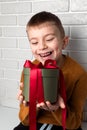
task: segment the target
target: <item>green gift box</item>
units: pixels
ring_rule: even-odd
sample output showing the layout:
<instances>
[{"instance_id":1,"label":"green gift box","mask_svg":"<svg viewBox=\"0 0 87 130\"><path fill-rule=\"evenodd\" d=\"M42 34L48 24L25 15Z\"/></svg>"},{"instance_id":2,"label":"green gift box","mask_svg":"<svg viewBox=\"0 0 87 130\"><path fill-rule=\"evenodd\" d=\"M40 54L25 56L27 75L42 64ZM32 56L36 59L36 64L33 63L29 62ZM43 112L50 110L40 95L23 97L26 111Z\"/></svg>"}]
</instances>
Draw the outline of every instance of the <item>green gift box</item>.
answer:
<instances>
[{"instance_id":1,"label":"green gift box","mask_svg":"<svg viewBox=\"0 0 87 130\"><path fill-rule=\"evenodd\" d=\"M58 95L59 83L59 70L57 69L51 69L47 68L49 69L43 68L45 69L41 69L42 73L42 80L43 84L44 98L45 101L50 101L51 103L55 103L57 100ZM31 69L29 68L24 68L23 73L24 71L24 87L23 94L26 101L29 102L29 97L30 89L29 91L30 85L30 73Z\"/></svg>"},{"instance_id":2,"label":"green gift box","mask_svg":"<svg viewBox=\"0 0 87 130\"><path fill-rule=\"evenodd\" d=\"M23 93L25 101L29 102L29 96L30 90L29 92L30 88L29 90L30 84L29 85L30 81L30 68L25 68L23 69L24 77L24 86Z\"/></svg>"},{"instance_id":3,"label":"green gift box","mask_svg":"<svg viewBox=\"0 0 87 130\"><path fill-rule=\"evenodd\" d=\"M57 69L42 69L43 84L44 90L44 95L45 101L50 101L51 103L55 103L56 102L58 98L57 99L58 95L58 90L59 86L58 82L59 78L59 70Z\"/></svg>"}]
</instances>

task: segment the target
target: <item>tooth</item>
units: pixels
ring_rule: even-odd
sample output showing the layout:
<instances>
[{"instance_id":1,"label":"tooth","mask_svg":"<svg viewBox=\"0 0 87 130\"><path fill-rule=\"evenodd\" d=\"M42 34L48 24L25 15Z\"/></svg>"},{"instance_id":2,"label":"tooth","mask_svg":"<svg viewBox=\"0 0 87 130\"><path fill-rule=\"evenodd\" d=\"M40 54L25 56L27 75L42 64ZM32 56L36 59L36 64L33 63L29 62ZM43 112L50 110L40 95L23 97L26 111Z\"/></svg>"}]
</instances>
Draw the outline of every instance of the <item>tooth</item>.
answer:
<instances>
[{"instance_id":1,"label":"tooth","mask_svg":"<svg viewBox=\"0 0 87 130\"><path fill-rule=\"evenodd\" d=\"M43 57L47 56L52 53L50 52L46 52L48 53L41 54L39 54Z\"/></svg>"}]
</instances>

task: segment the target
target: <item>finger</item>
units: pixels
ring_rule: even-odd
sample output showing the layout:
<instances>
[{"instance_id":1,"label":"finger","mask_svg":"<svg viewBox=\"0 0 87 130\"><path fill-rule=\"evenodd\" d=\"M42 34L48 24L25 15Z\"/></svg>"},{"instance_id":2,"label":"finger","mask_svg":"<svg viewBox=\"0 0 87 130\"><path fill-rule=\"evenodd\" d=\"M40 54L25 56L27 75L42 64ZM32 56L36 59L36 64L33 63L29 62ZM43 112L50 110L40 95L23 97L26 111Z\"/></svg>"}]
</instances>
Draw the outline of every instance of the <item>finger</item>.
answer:
<instances>
[{"instance_id":1,"label":"finger","mask_svg":"<svg viewBox=\"0 0 87 130\"><path fill-rule=\"evenodd\" d=\"M59 97L59 105L61 108L65 108L65 106L63 98L60 96Z\"/></svg>"},{"instance_id":2,"label":"finger","mask_svg":"<svg viewBox=\"0 0 87 130\"><path fill-rule=\"evenodd\" d=\"M17 93L17 98L19 101L19 99L22 94L22 90L19 90L18 95Z\"/></svg>"},{"instance_id":3,"label":"finger","mask_svg":"<svg viewBox=\"0 0 87 130\"><path fill-rule=\"evenodd\" d=\"M23 103L23 96L20 96L18 100L19 100L20 104Z\"/></svg>"},{"instance_id":4,"label":"finger","mask_svg":"<svg viewBox=\"0 0 87 130\"><path fill-rule=\"evenodd\" d=\"M37 108L39 108L43 109L48 110L48 109L45 103L43 102L37 104Z\"/></svg>"},{"instance_id":5,"label":"finger","mask_svg":"<svg viewBox=\"0 0 87 130\"><path fill-rule=\"evenodd\" d=\"M40 105L40 108L45 109L47 108L44 102L42 102L38 105Z\"/></svg>"},{"instance_id":6,"label":"finger","mask_svg":"<svg viewBox=\"0 0 87 130\"><path fill-rule=\"evenodd\" d=\"M46 104L47 106L50 111L56 110L60 107L59 106L58 104L53 105L48 101L46 101Z\"/></svg>"},{"instance_id":7,"label":"finger","mask_svg":"<svg viewBox=\"0 0 87 130\"><path fill-rule=\"evenodd\" d=\"M27 106L27 102L24 100L23 99L23 103L26 107Z\"/></svg>"},{"instance_id":8,"label":"finger","mask_svg":"<svg viewBox=\"0 0 87 130\"><path fill-rule=\"evenodd\" d=\"M23 82L19 82L21 83L18 85L20 85L20 89L23 89L23 85L24 87Z\"/></svg>"},{"instance_id":9,"label":"finger","mask_svg":"<svg viewBox=\"0 0 87 130\"><path fill-rule=\"evenodd\" d=\"M36 108L40 108L40 104L38 102L36 106L38 107Z\"/></svg>"}]
</instances>

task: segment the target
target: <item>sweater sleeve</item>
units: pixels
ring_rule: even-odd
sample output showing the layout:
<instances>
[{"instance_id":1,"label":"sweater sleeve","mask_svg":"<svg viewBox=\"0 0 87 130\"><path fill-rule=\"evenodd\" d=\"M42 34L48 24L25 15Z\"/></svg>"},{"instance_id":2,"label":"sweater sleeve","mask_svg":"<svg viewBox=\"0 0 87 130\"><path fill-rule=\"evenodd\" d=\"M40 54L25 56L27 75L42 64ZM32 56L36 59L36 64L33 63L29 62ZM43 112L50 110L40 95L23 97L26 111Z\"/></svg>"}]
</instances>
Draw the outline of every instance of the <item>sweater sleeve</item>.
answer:
<instances>
[{"instance_id":1,"label":"sweater sleeve","mask_svg":"<svg viewBox=\"0 0 87 130\"><path fill-rule=\"evenodd\" d=\"M72 128L78 128L81 124L82 119L82 115L83 109L87 95L87 73L83 73L76 82L75 85L74 89L73 89L71 97L69 102L67 106L67 111L68 109L67 116L67 128L71 128L69 127L72 126Z\"/></svg>"},{"instance_id":2,"label":"sweater sleeve","mask_svg":"<svg viewBox=\"0 0 87 130\"><path fill-rule=\"evenodd\" d=\"M80 76L78 80L75 82L74 87L72 93L70 97L67 101L66 106L67 110L66 123L66 128L69 129L78 129L76 128L80 127L82 119L82 115L83 109L87 95L87 73L84 73L84 74ZM61 114L59 110L54 114L58 115L56 116L61 119ZM61 123L60 125L62 125Z\"/></svg>"},{"instance_id":3,"label":"sweater sleeve","mask_svg":"<svg viewBox=\"0 0 87 130\"><path fill-rule=\"evenodd\" d=\"M29 125L28 114L29 116L29 107L24 105L25 104L20 104L19 117L20 121L25 125ZM22 82L23 84L24 79L24 75L22 70L21 78L20 82ZM20 89L21 89L21 88L20 87Z\"/></svg>"}]
</instances>

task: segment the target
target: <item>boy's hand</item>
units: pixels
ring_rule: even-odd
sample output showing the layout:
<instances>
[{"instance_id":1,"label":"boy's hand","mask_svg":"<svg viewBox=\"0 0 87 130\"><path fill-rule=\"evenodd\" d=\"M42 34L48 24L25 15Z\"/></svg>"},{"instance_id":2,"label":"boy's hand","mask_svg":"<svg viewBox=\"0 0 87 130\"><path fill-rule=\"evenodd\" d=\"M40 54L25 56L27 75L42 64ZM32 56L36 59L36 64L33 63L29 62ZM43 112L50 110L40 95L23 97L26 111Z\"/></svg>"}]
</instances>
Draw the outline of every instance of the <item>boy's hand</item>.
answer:
<instances>
[{"instance_id":1,"label":"boy's hand","mask_svg":"<svg viewBox=\"0 0 87 130\"><path fill-rule=\"evenodd\" d=\"M65 108L65 105L63 100L61 96L59 95L57 103L53 104L52 104L48 101L47 101L44 103L45 102L37 103L37 108L46 109L44 110L54 111L58 109L59 107L64 108ZM20 90L18 91L17 98L20 102L21 103L23 103L26 107L27 103L24 99L23 94L23 92L22 91L24 86L22 82L20 84Z\"/></svg>"},{"instance_id":2,"label":"boy's hand","mask_svg":"<svg viewBox=\"0 0 87 130\"><path fill-rule=\"evenodd\" d=\"M24 101L23 92L22 91L24 86L22 82L20 84L20 88L17 95L17 99L18 99L21 105L22 102L25 106L27 104L25 100Z\"/></svg>"},{"instance_id":3,"label":"boy's hand","mask_svg":"<svg viewBox=\"0 0 87 130\"><path fill-rule=\"evenodd\" d=\"M57 103L53 104L52 104L48 101L44 102L46 103L42 102L37 104L37 108L46 109L44 110L52 111L56 111L59 107L64 108L65 108L65 105L62 97L59 95Z\"/></svg>"}]
</instances>

